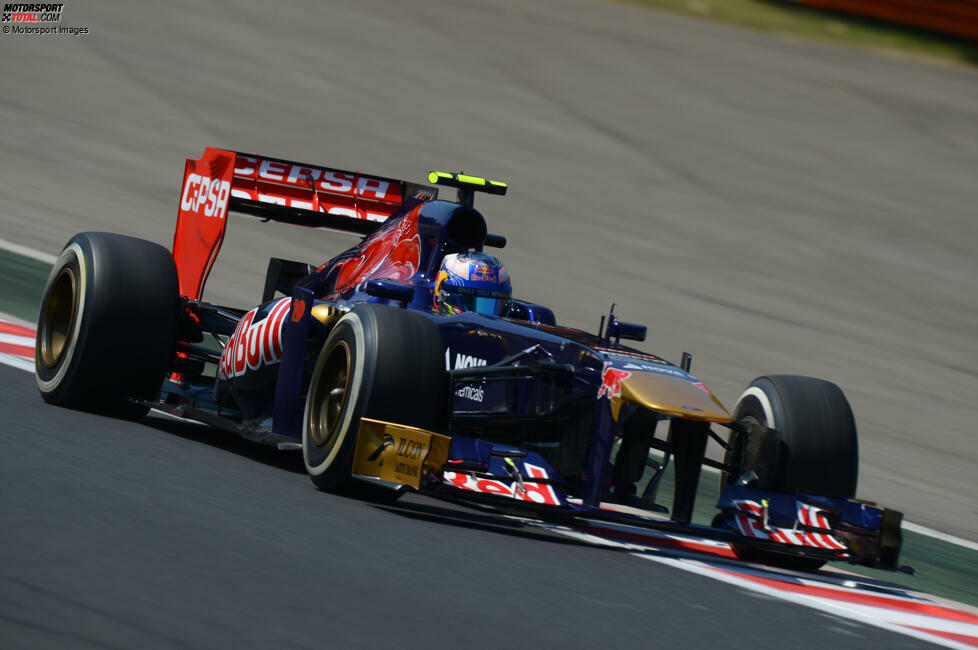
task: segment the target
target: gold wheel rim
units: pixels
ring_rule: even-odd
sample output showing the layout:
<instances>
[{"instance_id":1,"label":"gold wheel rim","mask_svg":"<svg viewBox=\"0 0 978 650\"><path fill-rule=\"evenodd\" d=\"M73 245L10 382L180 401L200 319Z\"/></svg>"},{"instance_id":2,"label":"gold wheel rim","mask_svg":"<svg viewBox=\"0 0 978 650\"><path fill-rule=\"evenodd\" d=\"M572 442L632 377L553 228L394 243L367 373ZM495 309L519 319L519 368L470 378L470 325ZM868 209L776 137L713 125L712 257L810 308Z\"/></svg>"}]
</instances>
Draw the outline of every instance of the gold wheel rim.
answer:
<instances>
[{"instance_id":1,"label":"gold wheel rim","mask_svg":"<svg viewBox=\"0 0 978 650\"><path fill-rule=\"evenodd\" d=\"M66 267L61 270L55 279L44 306L41 322L40 343L41 360L46 367L53 368L61 361L70 340L75 318L77 303L77 282L73 269Z\"/></svg>"},{"instance_id":2,"label":"gold wheel rim","mask_svg":"<svg viewBox=\"0 0 978 650\"><path fill-rule=\"evenodd\" d=\"M315 445L320 447L328 445L327 452L335 443L339 432L341 415L346 404L349 382L351 355L347 343L341 340L329 351L314 393L310 423L310 435Z\"/></svg>"}]
</instances>

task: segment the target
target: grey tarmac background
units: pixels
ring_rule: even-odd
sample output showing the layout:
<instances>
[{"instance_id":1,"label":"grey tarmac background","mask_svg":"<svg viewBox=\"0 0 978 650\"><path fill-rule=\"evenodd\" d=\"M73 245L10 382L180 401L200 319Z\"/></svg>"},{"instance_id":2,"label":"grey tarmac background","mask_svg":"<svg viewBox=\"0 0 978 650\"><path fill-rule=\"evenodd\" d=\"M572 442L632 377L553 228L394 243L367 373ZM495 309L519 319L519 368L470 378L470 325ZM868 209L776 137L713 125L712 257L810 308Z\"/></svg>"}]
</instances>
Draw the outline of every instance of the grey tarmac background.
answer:
<instances>
[{"instance_id":1,"label":"grey tarmac background","mask_svg":"<svg viewBox=\"0 0 978 650\"><path fill-rule=\"evenodd\" d=\"M510 237L503 256L519 296L550 304L564 323L593 330L613 300L621 318L649 324L648 349L676 361L683 349L694 353L693 370L730 408L751 378L769 371L808 374L837 381L850 397L861 433L860 495L905 510L908 520L978 540L978 447L971 418L978 390L978 223L978 74L974 70L768 36L617 4L581 0L352 2L66 3L62 25L88 26L92 33L81 37L0 36L0 237L55 254L75 231L103 228L170 244L184 158L198 157L206 144L421 181L429 169L461 170L510 182L510 196L478 198L492 230ZM268 256L321 262L352 242L341 236L236 219L231 225L206 297L245 307L257 302Z\"/></svg>"}]
</instances>

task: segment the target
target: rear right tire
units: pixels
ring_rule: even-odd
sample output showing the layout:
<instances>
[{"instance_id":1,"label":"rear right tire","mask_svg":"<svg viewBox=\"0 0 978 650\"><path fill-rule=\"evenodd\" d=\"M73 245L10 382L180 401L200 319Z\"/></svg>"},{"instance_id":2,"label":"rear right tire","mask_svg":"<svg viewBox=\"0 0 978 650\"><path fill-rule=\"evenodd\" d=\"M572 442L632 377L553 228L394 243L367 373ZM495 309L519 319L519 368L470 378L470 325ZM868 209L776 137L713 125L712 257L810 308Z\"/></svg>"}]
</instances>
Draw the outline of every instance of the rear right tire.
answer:
<instances>
[{"instance_id":1,"label":"rear right tire","mask_svg":"<svg viewBox=\"0 0 978 650\"><path fill-rule=\"evenodd\" d=\"M129 398L148 400L157 394L173 359L180 306L178 282L174 259L168 250L152 242L112 233L86 232L77 235L70 240L54 264L45 287L38 321L35 356L36 382L44 400L53 404L132 418L143 416L148 408L134 403Z\"/></svg>"}]
</instances>

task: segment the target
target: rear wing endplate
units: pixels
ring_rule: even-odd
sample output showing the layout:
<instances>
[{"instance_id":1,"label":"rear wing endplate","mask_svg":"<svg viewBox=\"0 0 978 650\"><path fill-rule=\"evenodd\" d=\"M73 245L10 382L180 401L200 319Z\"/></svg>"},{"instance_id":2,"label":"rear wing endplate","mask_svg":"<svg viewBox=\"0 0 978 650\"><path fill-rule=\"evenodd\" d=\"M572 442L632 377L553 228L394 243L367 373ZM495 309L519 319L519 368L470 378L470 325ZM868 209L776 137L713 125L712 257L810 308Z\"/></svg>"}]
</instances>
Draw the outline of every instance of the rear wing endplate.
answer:
<instances>
[{"instance_id":1,"label":"rear wing endplate","mask_svg":"<svg viewBox=\"0 0 978 650\"><path fill-rule=\"evenodd\" d=\"M201 160L186 159L173 248L178 274L181 294L195 300L201 297L204 285L222 244L225 232L227 214L233 213L274 221L359 235L370 234L410 199L426 201L437 198L437 189L400 180L207 147Z\"/></svg>"}]
</instances>

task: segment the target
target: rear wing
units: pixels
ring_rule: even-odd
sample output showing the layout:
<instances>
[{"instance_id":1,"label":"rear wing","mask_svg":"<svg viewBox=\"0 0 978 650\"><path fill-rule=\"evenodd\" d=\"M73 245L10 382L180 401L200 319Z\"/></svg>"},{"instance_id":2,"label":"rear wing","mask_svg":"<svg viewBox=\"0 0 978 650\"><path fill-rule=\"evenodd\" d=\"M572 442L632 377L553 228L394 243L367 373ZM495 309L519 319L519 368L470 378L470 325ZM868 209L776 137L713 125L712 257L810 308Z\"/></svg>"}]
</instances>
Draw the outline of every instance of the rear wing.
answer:
<instances>
[{"instance_id":1,"label":"rear wing","mask_svg":"<svg viewBox=\"0 0 978 650\"><path fill-rule=\"evenodd\" d=\"M410 199L426 201L437 198L438 189L405 181L207 147L201 160L186 159L173 248L178 274L181 294L192 299L200 299L206 279L214 263L224 238L227 214L233 213L274 221L359 235L368 235Z\"/></svg>"}]
</instances>

